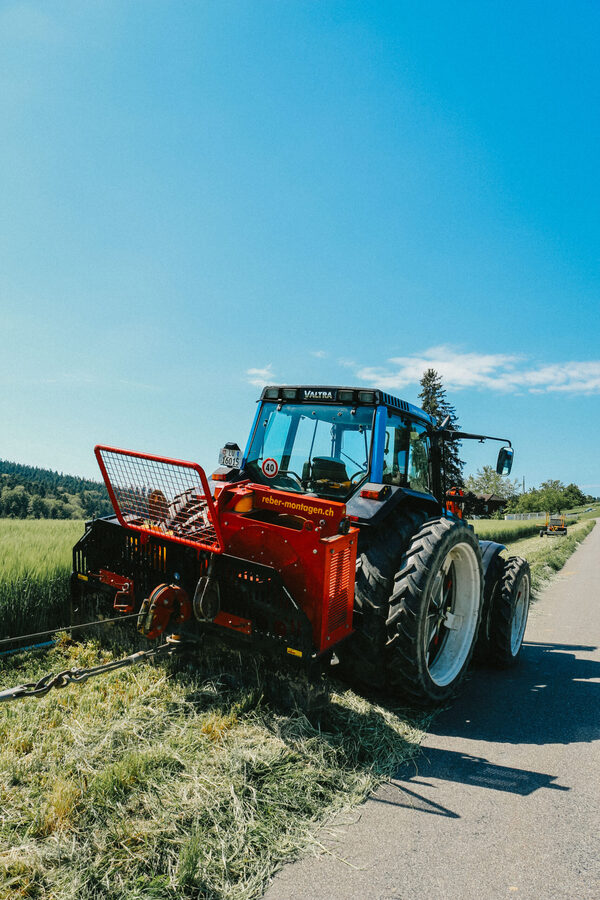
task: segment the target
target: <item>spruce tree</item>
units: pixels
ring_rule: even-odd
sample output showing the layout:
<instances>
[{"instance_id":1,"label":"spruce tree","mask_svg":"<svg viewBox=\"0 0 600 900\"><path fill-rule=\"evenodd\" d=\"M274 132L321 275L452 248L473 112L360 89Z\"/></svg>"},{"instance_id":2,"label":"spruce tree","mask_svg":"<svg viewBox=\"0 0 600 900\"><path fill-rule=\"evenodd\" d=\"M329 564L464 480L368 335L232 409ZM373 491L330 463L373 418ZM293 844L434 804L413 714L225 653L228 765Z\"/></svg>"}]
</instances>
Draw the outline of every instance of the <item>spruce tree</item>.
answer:
<instances>
[{"instance_id":1,"label":"spruce tree","mask_svg":"<svg viewBox=\"0 0 600 900\"><path fill-rule=\"evenodd\" d=\"M421 402L421 407L435 419L438 427L447 416L451 416L448 427L456 429L458 420L455 408L448 400L440 375L434 369L430 368L425 371L420 383L422 389L418 396ZM447 487L454 486L462 487L464 483L463 474L464 462L459 455L461 445L459 441L445 441L444 458Z\"/></svg>"}]
</instances>

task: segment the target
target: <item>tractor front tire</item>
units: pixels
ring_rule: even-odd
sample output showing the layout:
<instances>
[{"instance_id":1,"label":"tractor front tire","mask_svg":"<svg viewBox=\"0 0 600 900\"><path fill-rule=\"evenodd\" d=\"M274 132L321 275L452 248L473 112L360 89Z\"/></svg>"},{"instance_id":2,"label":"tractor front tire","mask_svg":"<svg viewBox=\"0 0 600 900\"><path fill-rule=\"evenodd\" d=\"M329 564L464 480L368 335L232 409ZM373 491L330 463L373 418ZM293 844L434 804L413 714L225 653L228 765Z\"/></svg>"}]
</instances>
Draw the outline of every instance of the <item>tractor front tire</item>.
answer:
<instances>
[{"instance_id":1,"label":"tractor front tire","mask_svg":"<svg viewBox=\"0 0 600 900\"><path fill-rule=\"evenodd\" d=\"M386 658L388 685L418 705L438 704L452 697L466 674L476 643L482 611L483 576L479 544L472 530L462 522L445 518L427 520L412 540L395 579L387 623L388 639Z\"/></svg>"},{"instance_id":2,"label":"tractor front tire","mask_svg":"<svg viewBox=\"0 0 600 900\"><path fill-rule=\"evenodd\" d=\"M506 562L502 579L500 592L496 599L492 613L490 643L490 660L499 667L506 668L515 664L523 642L530 602L531 586L531 577L529 565L526 560L519 557L510 557Z\"/></svg>"}]
</instances>

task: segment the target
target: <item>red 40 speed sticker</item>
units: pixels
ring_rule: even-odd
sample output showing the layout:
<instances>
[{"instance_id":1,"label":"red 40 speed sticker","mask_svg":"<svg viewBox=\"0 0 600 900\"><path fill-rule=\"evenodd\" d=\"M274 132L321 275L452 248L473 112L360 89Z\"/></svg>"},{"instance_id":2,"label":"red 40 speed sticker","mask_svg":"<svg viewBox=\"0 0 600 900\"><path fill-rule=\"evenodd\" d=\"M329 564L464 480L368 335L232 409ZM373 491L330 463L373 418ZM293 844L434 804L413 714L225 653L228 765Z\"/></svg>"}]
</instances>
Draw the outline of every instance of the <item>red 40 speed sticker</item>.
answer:
<instances>
[{"instance_id":1,"label":"red 40 speed sticker","mask_svg":"<svg viewBox=\"0 0 600 900\"><path fill-rule=\"evenodd\" d=\"M274 478L277 474L279 470L278 464L276 460L272 458L266 458L263 462L261 467L262 471L266 477L270 478Z\"/></svg>"}]
</instances>

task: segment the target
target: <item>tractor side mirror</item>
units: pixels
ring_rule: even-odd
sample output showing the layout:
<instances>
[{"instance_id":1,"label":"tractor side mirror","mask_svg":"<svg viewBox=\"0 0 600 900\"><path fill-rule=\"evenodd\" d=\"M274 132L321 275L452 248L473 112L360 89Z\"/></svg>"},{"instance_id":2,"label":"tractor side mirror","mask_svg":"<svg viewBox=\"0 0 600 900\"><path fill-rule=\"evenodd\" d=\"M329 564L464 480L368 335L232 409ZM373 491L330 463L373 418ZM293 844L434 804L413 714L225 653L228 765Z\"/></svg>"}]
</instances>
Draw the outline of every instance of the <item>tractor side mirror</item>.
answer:
<instances>
[{"instance_id":1,"label":"tractor side mirror","mask_svg":"<svg viewBox=\"0 0 600 900\"><path fill-rule=\"evenodd\" d=\"M502 447L499 452L497 461L496 470L497 474L502 475L507 475L511 472L514 455L513 449L508 447Z\"/></svg>"}]
</instances>

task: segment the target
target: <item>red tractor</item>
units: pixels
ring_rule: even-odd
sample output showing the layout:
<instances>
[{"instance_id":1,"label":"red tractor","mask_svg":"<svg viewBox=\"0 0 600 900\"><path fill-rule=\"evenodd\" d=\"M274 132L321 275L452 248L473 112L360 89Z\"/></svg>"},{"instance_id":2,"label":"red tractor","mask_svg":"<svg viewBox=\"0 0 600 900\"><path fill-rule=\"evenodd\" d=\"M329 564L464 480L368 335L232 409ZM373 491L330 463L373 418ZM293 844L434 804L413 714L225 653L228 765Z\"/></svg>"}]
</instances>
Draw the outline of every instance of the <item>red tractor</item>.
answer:
<instances>
[{"instance_id":1,"label":"red tractor","mask_svg":"<svg viewBox=\"0 0 600 900\"><path fill-rule=\"evenodd\" d=\"M398 692L414 703L442 702L453 694L465 674L475 648L502 666L515 662L523 640L529 604L530 578L528 563L518 558L503 559L501 544L478 541L471 527L445 504L444 443L463 439L503 440L496 469L503 475L510 471L513 453L508 440L453 431L445 420L439 427L425 411L379 390L340 387L274 386L264 388L245 451L230 443L220 453L220 465L209 479L197 464L102 446L95 451L116 515L91 521L74 550L72 601L76 613L93 603L98 611L137 615L138 629L150 639L170 633L172 639L193 640L210 631L243 645L310 663L338 661L341 669L365 685Z\"/></svg>"}]
</instances>

